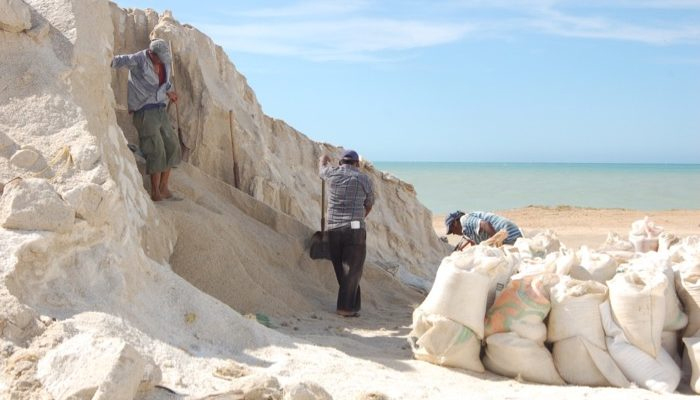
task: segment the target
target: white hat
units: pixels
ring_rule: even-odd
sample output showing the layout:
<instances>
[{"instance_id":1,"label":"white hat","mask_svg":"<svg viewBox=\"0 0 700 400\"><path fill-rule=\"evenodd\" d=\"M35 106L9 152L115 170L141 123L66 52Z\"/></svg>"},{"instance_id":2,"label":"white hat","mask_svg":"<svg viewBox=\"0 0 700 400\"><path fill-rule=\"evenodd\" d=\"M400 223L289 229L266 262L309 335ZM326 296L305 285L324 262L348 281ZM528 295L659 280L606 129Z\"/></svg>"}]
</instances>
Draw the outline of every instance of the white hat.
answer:
<instances>
[{"instance_id":1,"label":"white hat","mask_svg":"<svg viewBox=\"0 0 700 400\"><path fill-rule=\"evenodd\" d=\"M158 56L162 63L169 64L171 61L171 56L168 43L162 39L155 39L150 42L149 49Z\"/></svg>"}]
</instances>

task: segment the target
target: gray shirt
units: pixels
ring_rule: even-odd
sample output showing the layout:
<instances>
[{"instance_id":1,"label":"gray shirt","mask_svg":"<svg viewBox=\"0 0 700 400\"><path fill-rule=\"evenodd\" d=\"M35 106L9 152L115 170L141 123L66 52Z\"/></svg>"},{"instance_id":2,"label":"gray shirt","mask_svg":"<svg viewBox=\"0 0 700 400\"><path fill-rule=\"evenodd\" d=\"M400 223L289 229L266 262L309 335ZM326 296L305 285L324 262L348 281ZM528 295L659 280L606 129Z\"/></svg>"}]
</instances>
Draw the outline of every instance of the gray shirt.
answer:
<instances>
[{"instance_id":1,"label":"gray shirt","mask_svg":"<svg viewBox=\"0 0 700 400\"><path fill-rule=\"evenodd\" d=\"M327 225L328 229L334 229L349 226L351 221L359 221L363 229L364 227L365 207L371 207L374 203L374 196L372 183L368 176L355 167L350 165L344 164L344 165L333 167L329 165L321 166L319 171L321 178L326 181L328 188L328 212Z\"/></svg>"},{"instance_id":2,"label":"gray shirt","mask_svg":"<svg viewBox=\"0 0 700 400\"><path fill-rule=\"evenodd\" d=\"M112 61L111 66L114 68L120 68L125 67L129 68L128 89L128 107L129 111L137 111L146 105L151 104L166 104L167 100L166 92L170 90L171 86L170 78L171 68L169 64L162 64L165 66L166 82L162 85L159 84L159 78L154 69L153 64L147 54L147 50L143 50L133 54L115 56Z\"/></svg>"}]
</instances>

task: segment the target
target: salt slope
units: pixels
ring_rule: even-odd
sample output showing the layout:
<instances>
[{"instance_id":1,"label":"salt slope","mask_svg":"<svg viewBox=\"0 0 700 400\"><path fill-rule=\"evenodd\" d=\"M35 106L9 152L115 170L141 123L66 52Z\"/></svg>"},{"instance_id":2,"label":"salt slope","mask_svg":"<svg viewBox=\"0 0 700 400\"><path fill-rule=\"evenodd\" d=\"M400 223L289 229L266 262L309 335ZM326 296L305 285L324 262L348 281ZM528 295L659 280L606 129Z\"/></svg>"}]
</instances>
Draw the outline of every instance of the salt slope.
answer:
<instances>
[{"instance_id":1,"label":"salt slope","mask_svg":"<svg viewBox=\"0 0 700 400\"><path fill-rule=\"evenodd\" d=\"M326 398L318 385L298 386L300 380L319 381L336 398L359 398L374 390L396 398L461 398L466 393L475 398L589 397L612 398L622 395L640 398L661 398L648 392L582 388L548 388L485 375L475 375L412 360L401 333L408 327L394 324L409 322L411 294L370 263L367 276L368 315L353 322L332 316L333 275L319 263L285 264L261 253L261 246L274 251L276 245L301 261L300 233L311 229L293 218L213 180L195 167L186 166L176 171L174 184L189 198L182 202L153 206L148 199L130 153L115 121L108 69L111 45L107 3L91 0L11 2L29 17L30 30L0 31L0 126L2 134L2 182L22 176L6 186L0 202L1 223L12 220L12 226L0 230L0 245L5 256L0 259L0 331L0 394L17 399L65 398L72 394L89 398L131 399L200 398L216 393L229 393L215 398L274 395L303 392L303 387L314 387L312 398ZM269 305L286 316L276 328L295 339L262 327L193 287L171 271L165 261L173 250L173 260L191 255L205 262L211 242L194 240L218 233L213 229L183 233L178 230L200 220L225 232L227 223L239 226L238 243L226 240L216 245L230 245L236 253L248 254L239 265L257 262L300 283L301 273L322 286L306 298L290 298L289 308ZM44 214L49 221L20 217L26 213ZM21 26L3 19L8 14L0 12L0 26ZM175 395L154 385L159 383L183 394ZM305 312L318 305L320 310L311 315ZM53 201L13 201L34 198ZM0 10L11 3L2 0Z\"/></svg>"},{"instance_id":2,"label":"salt slope","mask_svg":"<svg viewBox=\"0 0 700 400\"><path fill-rule=\"evenodd\" d=\"M2 60L0 107L2 134L1 178L6 184L1 204L4 229L0 233L4 257L2 261L2 376L0 388L18 398L60 397L72 391L101 391L80 373L63 375L59 371L77 372L84 361L75 350L91 355L101 354L106 347L115 349L115 357L81 371L103 370L106 376L125 359L142 366L131 381L161 382L190 394L199 395L235 388L242 384L215 379L211 372L234 359L254 368L271 364L250 354L260 348L292 347L309 354L305 347L244 318L221 303L200 292L171 271L166 262L176 245L189 242L177 237L176 227L186 218L175 218L176 224L161 216L143 189L143 183L116 121L109 72L113 35L108 18L114 6L100 1L79 0L69 1L0 2L2 9L12 9L14 13L3 13L3 28L0 49ZM267 266L259 257L266 245L292 251L308 265L301 238L308 237L312 230L290 217L239 193L252 218L233 208L233 221L243 230L239 262L249 262L248 267ZM283 313L314 308L320 304L303 305L307 297L288 297ZM254 298L253 304L264 304L272 313L285 301L285 295L277 290L275 300ZM321 362L335 353L326 349L313 358ZM277 252L273 261L280 267L289 255ZM327 284L316 299L334 297ZM267 231L263 223L285 233L283 237ZM333 282L327 265L322 280ZM271 275L265 276L286 286L290 283ZM255 290L237 291L242 299ZM199 174L197 184L212 178ZM200 247L210 244L194 241Z\"/></svg>"},{"instance_id":3,"label":"salt slope","mask_svg":"<svg viewBox=\"0 0 700 400\"><path fill-rule=\"evenodd\" d=\"M2 199L3 222L15 221L0 231L0 242L7 257L2 259L2 371L0 389L14 398L62 398L75 394L122 398L155 396L162 391L151 386L160 384L195 397L249 387L275 391L275 379L221 379L214 375L234 377L254 369L280 374L287 386L315 371L324 371L327 383L338 382L342 368L328 373L328 366L350 365L371 372L372 361L353 360L332 349L285 337L243 318L238 313L198 291L173 273L163 261L175 250L173 258L191 269L214 265L210 247L217 221L239 228L216 245L229 251L222 256L258 275L230 288L245 308L321 321L302 314L310 309L332 310L335 288L329 265L308 260L302 243L312 230L298 221L214 180L188 165L175 172L176 187L189 197L185 202L162 205L163 219L143 191L141 178L116 123L109 84L110 27L93 15L108 15L104 2L78 0L70 2L35 2L23 7L33 31L2 32L3 95L0 99L3 133L3 183L20 176L5 187ZM369 316L394 303L404 308L416 299L375 266L368 268L365 301ZM363 389L348 381L338 394L352 396ZM290 361L305 358L304 369ZM254 297L258 287L265 296ZM46 114L32 112L42 106ZM18 218L26 214L43 218ZM265 250L274 251L265 259Z\"/></svg>"},{"instance_id":4,"label":"salt slope","mask_svg":"<svg viewBox=\"0 0 700 400\"><path fill-rule=\"evenodd\" d=\"M300 222L205 174L195 167L184 165L173 176L173 187L185 197L185 201L165 203L160 209L166 219L174 221L179 236L170 261L173 270L197 287L243 313L263 313L270 316L289 317L318 312L334 312L337 284L330 262L310 260L306 243L313 230ZM387 304L410 310L410 305L420 301L419 293L404 286L374 263L367 262L362 286L365 317L379 316Z\"/></svg>"},{"instance_id":5,"label":"salt slope","mask_svg":"<svg viewBox=\"0 0 700 400\"><path fill-rule=\"evenodd\" d=\"M282 121L265 115L246 79L235 67L221 48L194 27L180 24L167 12L160 16L152 10L123 9L111 4L115 36L115 54L135 52L148 46L149 34L170 41L174 55L175 84L180 98L178 104L181 128L186 144L193 150L189 162L206 173L224 182L233 183L233 164L229 118L229 110L233 110L236 159L240 167L241 190L317 230L320 224L320 182L317 172L317 160L322 153L340 155L340 149L328 144L314 142ZM375 169L368 163L366 169L373 181L377 192L377 201L368 220L368 259L408 284L428 289L438 264L447 249L434 233L430 212L418 202L413 187ZM128 139L138 143L126 108L126 71L114 72L113 86L117 100L117 118ZM175 120L175 108L170 108L171 117Z\"/></svg>"},{"instance_id":6,"label":"salt slope","mask_svg":"<svg viewBox=\"0 0 700 400\"><path fill-rule=\"evenodd\" d=\"M76 395L100 398L133 398L139 389L151 394L157 382L197 396L254 386L273 391L277 380L253 377L247 382L216 378L212 372L239 368L234 359L255 367L271 363L247 354L253 349L267 346L304 347L247 319L194 287L171 271L167 261L177 241L175 226L161 217L143 189L143 181L116 120L109 69L113 37L109 4L103 0L25 1L0 1L0 89L0 179L4 184L0 207L0 246L3 256L0 260L0 350L0 392L3 398L64 398Z\"/></svg>"}]
</instances>

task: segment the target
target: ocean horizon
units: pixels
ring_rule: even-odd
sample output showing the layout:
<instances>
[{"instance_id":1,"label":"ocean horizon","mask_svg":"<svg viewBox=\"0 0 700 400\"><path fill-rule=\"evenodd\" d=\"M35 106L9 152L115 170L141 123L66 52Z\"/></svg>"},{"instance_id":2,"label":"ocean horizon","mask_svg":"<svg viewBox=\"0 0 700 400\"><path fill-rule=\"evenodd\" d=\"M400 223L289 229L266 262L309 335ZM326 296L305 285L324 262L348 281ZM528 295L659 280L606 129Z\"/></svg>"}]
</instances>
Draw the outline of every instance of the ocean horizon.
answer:
<instances>
[{"instance_id":1,"label":"ocean horizon","mask_svg":"<svg viewBox=\"0 0 700 400\"><path fill-rule=\"evenodd\" d=\"M377 168L413 185L417 193L418 200L435 214L444 214L459 209L465 211L478 210L489 211L504 210L535 206L557 207L562 206L589 208L614 208L647 211L682 209L700 209L700 164L603 163L447 162L392 162L383 161L371 163Z\"/></svg>"}]
</instances>

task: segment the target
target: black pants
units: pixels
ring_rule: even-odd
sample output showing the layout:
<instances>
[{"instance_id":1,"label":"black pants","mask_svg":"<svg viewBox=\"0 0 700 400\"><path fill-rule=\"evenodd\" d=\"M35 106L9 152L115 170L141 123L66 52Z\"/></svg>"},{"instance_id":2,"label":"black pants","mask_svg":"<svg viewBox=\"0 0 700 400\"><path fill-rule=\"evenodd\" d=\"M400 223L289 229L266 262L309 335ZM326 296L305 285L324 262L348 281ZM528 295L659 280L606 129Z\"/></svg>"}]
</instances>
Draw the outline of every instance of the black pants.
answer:
<instances>
[{"instance_id":1,"label":"black pants","mask_svg":"<svg viewBox=\"0 0 700 400\"><path fill-rule=\"evenodd\" d=\"M361 307L361 295L359 283L363 272L363 268L366 255L366 229L351 229L348 227L328 231L329 239L330 255L334 268L339 287L337 302L337 310L341 311L358 312Z\"/></svg>"}]
</instances>

